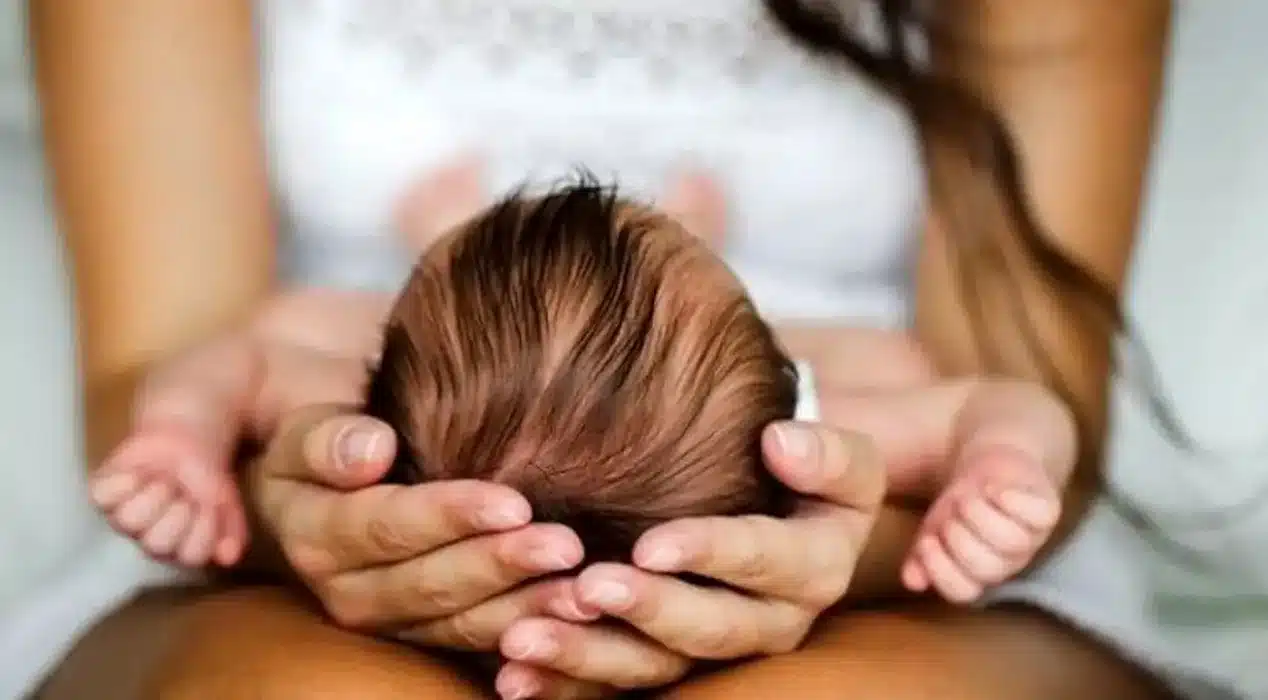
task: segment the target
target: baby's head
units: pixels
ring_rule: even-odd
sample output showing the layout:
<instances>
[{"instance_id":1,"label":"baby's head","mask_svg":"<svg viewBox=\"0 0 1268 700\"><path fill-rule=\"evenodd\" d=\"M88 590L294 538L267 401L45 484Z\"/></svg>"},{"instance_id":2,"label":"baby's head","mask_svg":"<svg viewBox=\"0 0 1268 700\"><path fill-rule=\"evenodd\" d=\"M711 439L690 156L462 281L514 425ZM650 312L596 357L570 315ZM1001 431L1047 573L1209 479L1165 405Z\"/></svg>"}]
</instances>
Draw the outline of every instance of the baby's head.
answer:
<instances>
[{"instance_id":1,"label":"baby's head","mask_svg":"<svg viewBox=\"0 0 1268 700\"><path fill-rule=\"evenodd\" d=\"M751 513L786 514L791 496L762 466L760 438L766 424L793 417L797 396L796 371L732 272L710 249L667 214L618 197L614 191L586 181L538 197L512 196L446 235L424 254L394 307L385 330L383 353L368 390L367 412L394 426L400 437L398 460L389 479L405 483L468 478L494 481L517 489L532 503L535 520L567 524L582 538L588 561L628 559L637 536L656 524L681 517Z\"/></svg>"}]
</instances>

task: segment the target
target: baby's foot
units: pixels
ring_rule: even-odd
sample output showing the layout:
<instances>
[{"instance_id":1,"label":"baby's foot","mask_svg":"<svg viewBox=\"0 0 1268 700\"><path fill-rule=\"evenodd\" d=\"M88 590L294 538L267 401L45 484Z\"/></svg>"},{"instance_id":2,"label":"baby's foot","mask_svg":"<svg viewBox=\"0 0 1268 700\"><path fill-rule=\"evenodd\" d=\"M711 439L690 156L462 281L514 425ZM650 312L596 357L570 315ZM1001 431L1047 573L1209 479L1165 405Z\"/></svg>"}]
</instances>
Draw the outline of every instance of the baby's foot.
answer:
<instances>
[{"instance_id":1,"label":"baby's foot","mask_svg":"<svg viewBox=\"0 0 1268 700\"><path fill-rule=\"evenodd\" d=\"M484 169L482 161L473 155L465 155L426 175L408 189L398 206L396 215L398 229L408 246L416 252L424 252L456 227L480 213L490 202L484 181Z\"/></svg>"},{"instance_id":2,"label":"baby's foot","mask_svg":"<svg viewBox=\"0 0 1268 700\"><path fill-rule=\"evenodd\" d=\"M915 545L902 570L903 583L912 591L922 592L932 587L950 602L967 603L976 600L987 588L1003 582L1025 568L1047 540L1057 523L1061 512L1061 497L1057 486L1042 464L1023 452L1008 447L994 447L979 451L958 467L960 471L928 511Z\"/></svg>"},{"instance_id":3,"label":"baby's foot","mask_svg":"<svg viewBox=\"0 0 1268 700\"><path fill-rule=\"evenodd\" d=\"M664 205L665 211L675 218L688 231L700 239L717 253L724 248L728 213L724 194L717 181L702 171L688 170L678 175L673 181Z\"/></svg>"},{"instance_id":4,"label":"baby's foot","mask_svg":"<svg viewBox=\"0 0 1268 700\"><path fill-rule=\"evenodd\" d=\"M92 498L102 510L113 528L132 537L153 557L160 560L177 562L188 567L201 567L213 562L221 566L229 566L237 562L246 546L247 532L244 511L228 465L228 457L206 447L193 432L175 423L141 429L125 440L92 477L90 487Z\"/></svg>"}]
</instances>

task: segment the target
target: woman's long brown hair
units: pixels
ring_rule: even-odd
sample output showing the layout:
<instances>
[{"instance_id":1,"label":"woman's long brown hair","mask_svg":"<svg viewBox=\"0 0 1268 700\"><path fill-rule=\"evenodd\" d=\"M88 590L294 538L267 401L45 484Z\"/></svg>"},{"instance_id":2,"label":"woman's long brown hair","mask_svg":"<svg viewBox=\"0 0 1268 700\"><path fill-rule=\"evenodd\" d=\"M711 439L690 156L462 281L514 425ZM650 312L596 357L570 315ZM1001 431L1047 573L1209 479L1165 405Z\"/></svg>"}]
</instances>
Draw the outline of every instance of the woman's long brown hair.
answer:
<instances>
[{"instance_id":1,"label":"woman's long brown hair","mask_svg":"<svg viewBox=\"0 0 1268 700\"><path fill-rule=\"evenodd\" d=\"M1124 366L1132 367L1131 379L1163 433L1176 445L1191 452L1202 450L1177 418L1160 390L1152 360L1138 338L1115 290L1054 244L1037 219L1028 198L1016 144L1007 124L980 96L961 83L919 67L910 40L912 30L923 30L926 37L938 35L918 10L916 0L874 0L885 33L879 49L868 46L829 3L809 3L798 0L762 0L780 27L809 50L859 72L903 104L915 124L928 174L928 185L948 229L952 266L969 318L977 351L987 373L1002 370L1002 358L991 343L985 315L985 290L998 291L990 297L1012 300L1010 323L1022 331L1025 348L1046 382L1074 407L1078 407L1071 384L1048 355L1021 300L1025 298L1017 269L1037 270L1083 330L1127 341L1130 363L1115 362L1115 372L1125 375ZM1166 534L1179 528L1215 529L1260 511L1268 496L1268 489L1230 508L1186 513L1167 518L1165 524L1108 484L1103 471L1096 471L1096 484L1107 504L1162 552L1196 567L1196 555ZM1084 459L1099 460L1099 436L1087 411L1076 411ZM1003 230L1012 234L1006 237L992 233ZM1000 227L998 215L1007 217Z\"/></svg>"}]
</instances>

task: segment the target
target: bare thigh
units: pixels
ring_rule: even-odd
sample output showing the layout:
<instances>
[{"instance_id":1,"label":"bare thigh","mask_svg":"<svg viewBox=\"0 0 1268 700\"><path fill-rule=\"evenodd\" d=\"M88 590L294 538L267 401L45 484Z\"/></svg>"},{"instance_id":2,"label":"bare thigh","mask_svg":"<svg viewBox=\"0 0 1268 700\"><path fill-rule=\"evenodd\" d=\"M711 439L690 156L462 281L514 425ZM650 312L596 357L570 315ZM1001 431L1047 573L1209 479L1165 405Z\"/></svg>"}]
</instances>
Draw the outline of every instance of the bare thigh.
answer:
<instances>
[{"instance_id":1,"label":"bare thigh","mask_svg":"<svg viewBox=\"0 0 1268 700\"><path fill-rule=\"evenodd\" d=\"M1033 610L954 611L929 606L896 611L852 612L827 619L802 651L737 666L690 682L664 696L673 700L768 700L775 697L802 700L1078 700L1109 698L1116 700L1167 700L1171 697L1150 677L1056 620Z\"/></svg>"},{"instance_id":2,"label":"bare thigh","mask_svg":"<svg viewBox=\"0 0 1268 700\"><path fill-rule=\"evenodd\" d=\"M218 592L164 591L144 596L101 623L85 637L37 696L38 700L222 700L229 698L304 700L308 698L357 698L361 700L471 700L489 697L447 664L411 649L333 627L297 596L278 588L248 588Z\"/></svg>"}]
</instances>

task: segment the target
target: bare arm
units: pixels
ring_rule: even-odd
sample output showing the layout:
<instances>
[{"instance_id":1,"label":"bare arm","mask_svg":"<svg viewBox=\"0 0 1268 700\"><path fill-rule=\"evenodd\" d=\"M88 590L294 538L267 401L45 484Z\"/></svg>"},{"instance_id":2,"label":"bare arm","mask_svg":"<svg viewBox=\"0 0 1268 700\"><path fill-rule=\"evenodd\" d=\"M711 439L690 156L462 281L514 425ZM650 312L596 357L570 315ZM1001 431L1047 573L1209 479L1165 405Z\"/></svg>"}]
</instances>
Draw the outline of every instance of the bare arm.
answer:
<instances>
[{"instance_id":1,"label":"bare arm","mask_svg":"<svg viewBox=\"0 0 1268 700\"><path fill-rule=\"evenodd\" d=\"M46 144L61 225L73 263L83 375L85 380L89 460L94 465L123 433L135 379L147 368L250 313L271 286L273 265L272 224L257 107L257 74L251 3L244 0L174 4L163 0L32 0L30 22Z\"/></svg>"},{"instance_id":2,"label":"bare arm","mask_svg":"<svg viewBox=\"0 0 1268 700\"><path fill-rule=\"evenodd\" d=\"M1050 240L1120 294L1131 257L1153 138L1154 117L1163 83L1171 7L1167 0L1128 0L1108 4L1093 0L955 0L944 4L944 23L955 42L936 42L935 65L977 91L996 109L1014 133L1023 169L1021 175L1035 214ZM1095 487L1105 426L1112 339L1106 327L1080 323L1038 271L1022 270L1023 298L1045 352L1071 385L1075 410L1086 418L1085 454L1068 491L1065 521L1056 542L1081 519ZM917 313L917 335L946 375L967 374L981 371L984 359L974 349L966 307L947 262L947 243L936 205L920 261ZM1024 351L1022 334L1003 304L988 304L987 308L1001 312L984 318L993 346L1006 363L1004 375L1027 379L1043 379Z\"/></svg>"},{"instance_id":3,"label":"bare arm","mask_svg":"<svg viewBox=\"0 0 1268 700\"><path fill-rule=\"evenodd\" d=\"M1023 166L1022 175L1037 216L1052 240L1119 292L1130 261L1153 137L1154 117L1163 82L1172 3L1163 0L1126 0L1107 4L1098 0L951 0L934 4L940 24L957 37L957 48L935 41L934 67L971 85L998 110L1015 135ZM935 201L919 262L916 333L944 377L979 374L985 363L974 347L970 317L948 261L947 232L940 224L940 203ZM1098 448L1104 437L1111 337L1104 333L1081 332L1038 275L1023 279L1028 307L1048 355L1071 381L1078 410L1090 419L1088 439ZM877 523L849 597L863 599L900 592L897 570L918 528L919 510L889 506ZM995 348L1008 361L1007 376L1039 380L1036 367L1019 350L1022 340L1010 315L1002 314L984 319ZM1081 461L1067 491L1063 522L1051 544L1058 544L1082 518L1093 493L1099 458Z\"/></svg>"}]
</instances>

